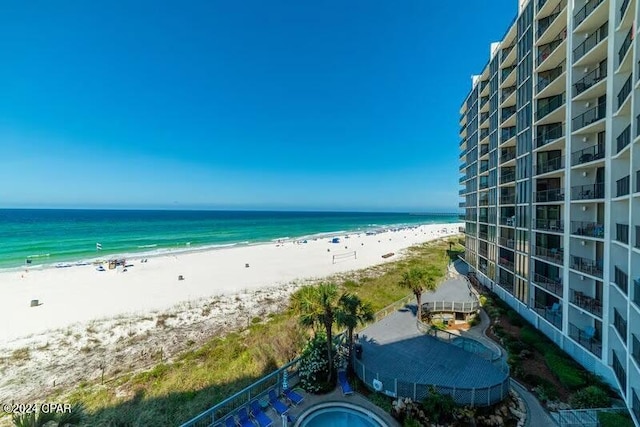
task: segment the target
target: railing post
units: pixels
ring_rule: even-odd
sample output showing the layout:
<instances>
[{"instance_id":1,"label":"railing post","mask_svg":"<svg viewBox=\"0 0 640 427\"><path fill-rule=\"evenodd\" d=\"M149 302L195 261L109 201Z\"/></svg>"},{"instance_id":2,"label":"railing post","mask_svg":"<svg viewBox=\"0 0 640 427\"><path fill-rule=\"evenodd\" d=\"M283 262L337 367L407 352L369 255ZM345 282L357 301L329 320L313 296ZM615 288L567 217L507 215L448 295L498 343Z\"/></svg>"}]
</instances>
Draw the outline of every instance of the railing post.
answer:
<instances>
[{"instance_id":1,"label":"railing post","mask_svg":"<svg viewBox=\"0 0 640 427\"><path fill-rule=\"evenodd\" d=\"M414 384L413 401L417 401L417 383L414 383Z\"/></svg>"},{"instance_id":2,"label":"railing post","mask_svg":"<svg viewBox=\"0 0 640 427\"><path fill-rule=\"evenodd\" d=\"M394 381L395 383L395 395L397 399L398 396L398 381L396 377Z\"/></svg>"}]
</instances>

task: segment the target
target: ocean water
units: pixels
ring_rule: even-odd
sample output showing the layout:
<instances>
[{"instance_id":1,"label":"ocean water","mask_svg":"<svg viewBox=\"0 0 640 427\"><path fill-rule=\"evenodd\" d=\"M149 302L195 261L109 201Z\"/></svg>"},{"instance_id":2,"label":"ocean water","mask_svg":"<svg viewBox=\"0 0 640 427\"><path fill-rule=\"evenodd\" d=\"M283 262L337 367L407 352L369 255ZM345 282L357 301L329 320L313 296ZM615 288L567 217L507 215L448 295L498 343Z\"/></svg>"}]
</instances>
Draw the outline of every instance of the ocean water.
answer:
<instances>
[{"instance_id":1,"label":"ocean water","mask_svg":"<svg viewBox=\"0 0 640 427\"><path fill-rule=\"evenodd\" d=\"M150 255L171 251L197 250L208 247L266 242L278 239L292 238L349 231L365 231L400 226L436 223L450 223L459 222L457 214L423 214L315 212L207 211L135 210L0 209L0 268L13 268L25 265L27 259L31 261L31 266L48 265L64 262L78 262L118 255ZM99 242L101 250L96 249Z\"/></svg>"}]
</instances>

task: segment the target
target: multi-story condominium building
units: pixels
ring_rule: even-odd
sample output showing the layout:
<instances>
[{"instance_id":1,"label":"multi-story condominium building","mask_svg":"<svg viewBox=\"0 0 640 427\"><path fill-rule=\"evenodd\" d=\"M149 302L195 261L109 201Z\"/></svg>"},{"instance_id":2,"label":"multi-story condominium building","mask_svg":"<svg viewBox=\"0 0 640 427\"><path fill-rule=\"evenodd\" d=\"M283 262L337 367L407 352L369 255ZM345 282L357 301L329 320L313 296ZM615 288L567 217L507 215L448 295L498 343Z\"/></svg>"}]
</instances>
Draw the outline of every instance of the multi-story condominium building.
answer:
<instances>
[{"instance_id":1,"label":"multi-story condominium building","mask_svg":"<svg viewBox=\"0 0 640 427\"><path fill-rule=\"evenodd\" d=\"M520 0L518 15L501 40L490 45L490 59L480 74L472 77L472 89L460 109L461 186L466 225L466 260L481 282L493 290L580 363L616 387L627 404L636 424L640 425L640 47L638 36L639 0Z\"/></svg>"}]
</instances>

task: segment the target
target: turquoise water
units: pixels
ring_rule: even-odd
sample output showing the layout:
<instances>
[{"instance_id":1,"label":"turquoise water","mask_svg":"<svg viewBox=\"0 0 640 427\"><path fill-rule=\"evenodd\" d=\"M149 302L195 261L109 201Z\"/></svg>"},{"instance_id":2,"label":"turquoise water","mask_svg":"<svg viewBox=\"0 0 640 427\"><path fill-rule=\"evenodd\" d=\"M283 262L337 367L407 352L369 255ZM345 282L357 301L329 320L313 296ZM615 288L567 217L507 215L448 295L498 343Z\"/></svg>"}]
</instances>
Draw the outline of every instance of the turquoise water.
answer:
<instances>
[{"instance_id":1,"label":"turquoise water","mask_svg":"<svg viewBox=\"0 0 640 427\"><path fill-rule=\"evenodd\" d=\"M233 211L154 211L132 210L61 210L33 209L0 209L0 268L9 268L23 266L28 258L33 266L82 261L106 257L110 255L153 254L169 251L195 250L207 247L265 242L283 238L291 238L348 231L363 231L395 226L459 222L456 214L445 214L420 215L387 213L283 212ZM102 250L96 250L96 243L101 243Z\"/></svg>"},{"instance_id":2,"label":"turquoise water","mask_svg":"<svg viewBox=\"0 0 640 427\"><path fill-rule=\"evenodd\" d=\"M379 423L373 419L368 417L361 412L349 408L341 407L336 407L334 408L320 409L304 419L301 425L304 427L380 427Z\"/></svg>"}]
</instances>

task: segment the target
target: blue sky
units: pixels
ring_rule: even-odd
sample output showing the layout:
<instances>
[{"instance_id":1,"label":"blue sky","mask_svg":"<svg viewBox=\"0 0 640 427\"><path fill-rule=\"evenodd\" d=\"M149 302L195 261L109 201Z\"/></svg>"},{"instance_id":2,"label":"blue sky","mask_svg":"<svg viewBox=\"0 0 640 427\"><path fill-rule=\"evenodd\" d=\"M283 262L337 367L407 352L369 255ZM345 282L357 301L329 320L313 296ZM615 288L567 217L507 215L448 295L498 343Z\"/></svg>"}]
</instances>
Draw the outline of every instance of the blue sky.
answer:
<instances>
[{"instance_id":1,"label":"blue sky","mask_svg":"<svg viewBox=\"0 0 640 427\"><path fill-rule=\"evenodd\" d=\"M49 207L362 210L383 211L456 211L458 200L458 109L470 87L470 75L480 71L488 59L489 43L501 38L516 12L517 0L454 1L260 1L80 1L34 2L12 0L0 2L0 207Z\"/></svg>"}]
</instances>

